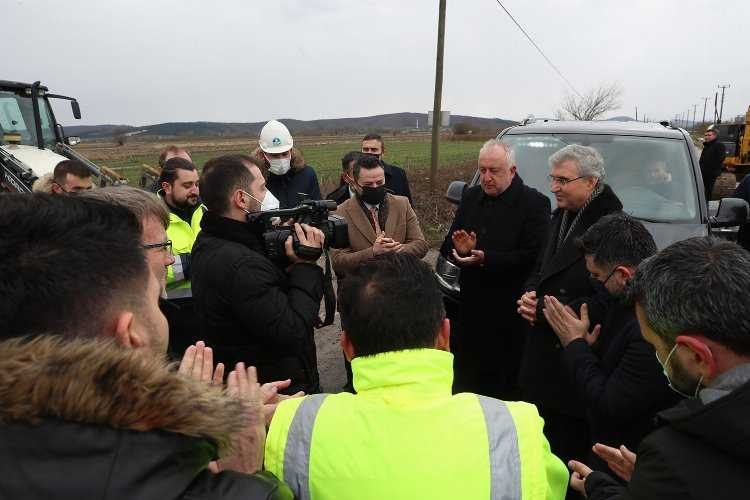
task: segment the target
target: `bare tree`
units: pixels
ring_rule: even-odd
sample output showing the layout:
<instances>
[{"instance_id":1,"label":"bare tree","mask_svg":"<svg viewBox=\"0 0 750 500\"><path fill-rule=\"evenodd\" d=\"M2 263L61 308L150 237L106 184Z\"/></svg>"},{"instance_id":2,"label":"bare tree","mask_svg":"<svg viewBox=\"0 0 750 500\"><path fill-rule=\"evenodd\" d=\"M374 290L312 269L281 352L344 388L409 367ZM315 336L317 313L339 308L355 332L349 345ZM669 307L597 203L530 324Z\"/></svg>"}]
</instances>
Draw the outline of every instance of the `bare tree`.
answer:
<instances>
[{"instance_id":1,"label":"bare tree","mask_svg":"<svg viewBox=\"0 0 750 500\"><path fill-rule=\"evenodd\" d=\"M618 84L614 83L609 85L602 85L596 88L590 90L583 95L568 94L562 104L562 109L557 112L557 117L586 121L598 119L607 112L615 110L621 107L622 88Z\"/></svg>"}]
</instances>

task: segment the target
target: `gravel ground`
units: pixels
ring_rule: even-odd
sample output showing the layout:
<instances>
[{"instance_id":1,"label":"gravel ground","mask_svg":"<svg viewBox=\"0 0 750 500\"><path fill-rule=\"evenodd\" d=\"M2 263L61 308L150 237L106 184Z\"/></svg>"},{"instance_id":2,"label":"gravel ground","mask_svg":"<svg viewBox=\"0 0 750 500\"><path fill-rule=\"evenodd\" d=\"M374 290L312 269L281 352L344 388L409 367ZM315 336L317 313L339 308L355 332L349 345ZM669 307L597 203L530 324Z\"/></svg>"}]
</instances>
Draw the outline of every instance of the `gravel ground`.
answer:
<instances>
[{"instance_id":1,"label":"gravel ground","mask_svg":"<svg viewBox=\"0 0 750 500\"><path fill-rule=\"evenodd\" d=\"M319 373L323 390L330 393L340 392L346 380L343 355L340 346L340 319L337 311L333 325L316 330L316 341ZM436 249L431 249L428 253L424 260L434 267L438 252Z\"/></svg>"}]
</instances>

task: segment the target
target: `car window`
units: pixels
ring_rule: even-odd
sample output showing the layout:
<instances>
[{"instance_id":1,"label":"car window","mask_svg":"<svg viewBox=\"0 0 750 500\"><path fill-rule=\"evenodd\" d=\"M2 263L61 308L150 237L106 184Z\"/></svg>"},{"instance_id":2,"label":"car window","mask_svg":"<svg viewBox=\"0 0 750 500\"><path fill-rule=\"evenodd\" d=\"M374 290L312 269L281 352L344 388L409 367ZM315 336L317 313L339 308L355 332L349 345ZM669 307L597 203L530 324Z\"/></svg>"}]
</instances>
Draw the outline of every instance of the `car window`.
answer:
<instances>
[{"instance_id":1,"label":"car window","mask_svg":"<svg viewBox=\"0 0 750 500\"><path fill-rule=\"evenodd\" d=\"M687 149L683 140L676 139L590 134L507 134L501 138L514 148L519 173L525 183L549 197L554 208L555 200L551 193L548 179L549 169L548 158L556 151L569 144L580 144L596 148L604 159L605 179L623 203L624 210L635 217L646 220L660 222L694 221L699 215L696 182Z\"/></svg>"}]
</instances>

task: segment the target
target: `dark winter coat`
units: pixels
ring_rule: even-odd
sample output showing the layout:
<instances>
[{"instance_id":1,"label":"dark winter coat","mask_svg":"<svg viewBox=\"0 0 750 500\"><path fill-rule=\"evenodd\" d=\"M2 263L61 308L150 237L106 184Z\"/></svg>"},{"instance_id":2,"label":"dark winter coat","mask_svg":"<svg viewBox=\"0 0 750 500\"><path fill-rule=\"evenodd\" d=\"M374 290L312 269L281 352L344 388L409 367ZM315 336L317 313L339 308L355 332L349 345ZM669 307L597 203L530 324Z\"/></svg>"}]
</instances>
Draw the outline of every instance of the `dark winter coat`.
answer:
<instances>
[{"instance_id":1,"label":"dark winter coat","mask_svg":"<svg viewBox=\"0 0 750 500\"><path fill-rule=\"evenodd\" d=\"M563 214L562 210L557 209L553 213L545 249L537 267L526 285L526 290L535 290L538 297L536 323L528 332L521 368L520 381L525 400L532 402L545 409L550 409L572 416L584 417L583 406L574 389L570 377L564 369L561 358L562 348L558 338L543 318L543 297L547 295L554 296L564 304L569 304L577 311L581 302L586 301L591 307L593 321L598 322L602 320L602 310L596 308L596 293L585 265L585 260L574 241L603 216L622 210L622 204L609 186L605 185L602 192L588 204L575 227L571 231L559 249L555 250Z\"/></svg>"},{"instance_id":2,"label":"dark winter coat","mask_svg":"<svg viewBox=\"0 0 750 500\"><path fill-rule=\"evenodd\" d=\"M280 201L280 208L291 208L296 206L305 199L321 200L321 195L318 180L315 170L307 164L300 150L292 147L291 154L291 168L286 174L282 175L271 174L268 170L268 164L261 150L257 148L252 155L264 166L263 171L266 181L266 187Z\"/></svg>"},{"instance_id":3,"label":"dark winter coat","mask_svg":"<svg viewBox=\"0 0 750 500\"><path fill-rule=\"evenodd\" d=\"M340 205L352 197L349 189L349 185L343 182L337 189L326 195L325 199L332 200L336 202L337 206Z\"/></svg>"},{"instance_id":4,"label":"dark winter coat","mask_svg":"<svg viewBox=\"0 0 750 500\"><path fill-rule=\"evenodd\" d=\"M699 162L702 175L705 178L715 178L721 174L723 167L723 163L726 156L725 146L717 140L704 143Z\"/></svg>"},{"instance_id":5,"label":"dark winter coat","mask_svg":"<svg viewBox=\"0 0 750 500\"><path fill-rule=\"evenodd\" d=\"M638 449L635 469L628 486L622 486L606 473L594 472L588 476L585 485L589 500L652 500L689 499L734 500L748 497L750 490L750 381L721 398L707 404L697 400L685 400L675 407L659 413L660 428L645 438Z\"/></svg>"},{"instance_id":6,"label":"dark winter coat","mask_svg":"<svg viewBox=\"0 0 750 500\"><path fill-rule=\"evenodd\" d=\"M407 177L405 171L400 167L382 162L385 175L385 187L393 194L406 197L411 205L414 205Z\"/></svg>"},{"instance_id":7,"label":"dark winter coat","mask_svg":"<svg viewBox=\"0 0 750 500\"><path fill-rule=\"evenodd\" d=\"M0 498L30 500L95 498L161 500L194 499L292 500L292 494L288 487L267 473L250 475L233 472L211 473L206 465L217 456L217 443L225 450L229 436L245 427L247 416L238 401L227 397L219 389L186 379L156 357L100 340L63 340L50 334L26 343L21 339L2 342L0 348Z\"/></svg>"},{"instance_id":8,"label":"dark winter coat","mask_svg":"<svg viewBox=\"0 0 750 500\"><path fill-rule=\"evenodd\" d=\"M451 342L456 359L456 390L475 392L494 397L517 398L517 378L523 340L524 322L517 313L516 303L543 247L550 219L550 203L548 198L534 189L525 185L520 177L516 175L507 190L497 197L487 196L479 185L467 189L458 208L452 225L441 248L441 254L450 260L453 248L451 234L460 229L477 234L477 249L485 252L485 262L482 267L462 267L460 277L460 323Z\"/></svg>"},{"instance_id":9,"label":"dark winter coat","mask_svg":"<svg viewBox=\"0 0 750 500\"><path fill-rule=\"evenodd\" d=\"M656 358L654 348L642 337L633 306L625 305L614 299L603 322L599 339L592 347L583 339L574 340L563 350L562 357L575 388L585 407L590 431L591 446L597 442L618 448L622 443L632 450L636 450L641 440L653 430L656 413L672 406L680 399L669 387ZM586 463L595 470L607 470L606 463L591 451Z\"/></svg>"},{"instance_id":10,"label":"dark winter coat","mask_svg":"<svg viewBox=\"0 0 750 500\"><path fill-rule=\"evenodd\" d=\"M750 203L750 176L745 176L736 188L733 194L733 197L742 199ZM744 224L740 226L737 236L737 243L747 250L750 250L750 224Z\"/></svg>"},{"instance_id":11,"label":"dark winter coat","mask_svg":"<svg viewBox=\"0 0 750 500\"><path fill-rule=\"evenodd\" d=\"M259 238L249 224L218 216L208 210L201 221L202 230L195 243L192 253L192 287L194 304L203 338L214 350L214 358L229 367L240 361L257 367L259 379L263 382L291 379L293 385L286 391L291 393L302 390L308 393L319 391L317 364L313 330L317 319L323 291L322 271L317 265L303 264L293 265L288 273L264 256Z\"/></svg>"}]
</instances>

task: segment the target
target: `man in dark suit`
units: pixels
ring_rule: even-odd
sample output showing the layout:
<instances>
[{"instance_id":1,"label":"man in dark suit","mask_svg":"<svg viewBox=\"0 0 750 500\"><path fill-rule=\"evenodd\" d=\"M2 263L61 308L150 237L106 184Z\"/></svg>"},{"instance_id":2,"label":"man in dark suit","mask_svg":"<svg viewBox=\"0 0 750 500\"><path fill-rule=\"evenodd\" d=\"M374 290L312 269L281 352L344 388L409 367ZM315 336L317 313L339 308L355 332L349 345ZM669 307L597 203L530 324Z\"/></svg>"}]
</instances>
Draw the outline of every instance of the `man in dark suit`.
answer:
<instances>
[{"instance_id":1,"label":"man in dark suit","mask_svg":"<svg viewBox=\"0 0 750 500\"><path fill-rule=\"evenodd\" d=\"M705 133L703 147L699 162L705 190L706 202L710 200L716 180L720 176L723 169L723 163L726 156L725 146L717 140L717 131L711 127Z\"/></svg>"},{"instance_id":2,"label":"man in dark suit","mask_svg":"<svg viewBox=\"0 0 750 500\"><path fill-rule=\"evenodd\" d=\"M640 262L656 253L657 248L653 238L643 224L624 213L606 215L590 227L577 243L586 260L586 268L611 298L602 325L595 325L590 322L586 303L581 306L580 313L564 306L555 297L545 297L544 315L563 346L562 357L577 393L584 403L590 434L588 464L598 470L606 470L608 465L590 449L596 442L615 447L624 446L635 451L639 443L653 428L656 413L670 407L678 401L677 395L670 389L655 355L655 349L642 337L633 305L624 300L626 285L632 278Z\"/></svg>"},{"instance_id":3,"label":"man in dark suit","mask_svg":"<svg viewBox=\"0 0 750 500\"><path fill-rule=\"evenodd\" d=\"M386 182L385 187L393 194L406 197L411 205L414 206L407 177L404 169L395 165L388 164L382 161L382 157L385 151L383 139L379 134L372 133L365 136L362 141L361 152L377 156L381 161L385 174Z\"/></svg>"},{"instance_id":4,"label":"man in dark suit","mask_svg":"<svg viewBox=\"0 0 750 500\"><path fill-rule=\"evenodd\" d=\"M484 144L479 155L480 185L470 188L465 192L451 228L441 248L441 254L461 267L460 318L461 330L452 339L451 345L455 358L454 392L472 392L501 399L519 399L518 372L523 344L524 323L516 313L515 300L521 292L543 246L550 217L550 203L547 197L524 184L517 172L513 151L508 145L493 139Z\"/></svg>"},{"instance_id":5,"label":"man in dark suit","mask_svg":"<svg viewBox=\"0 0 750 500\"><path fill-rule=\"evenodd\" d=\"M543 314L544 296L554 296L562 303L578 310L580 301L587 301L593 321L600 322L602 310L594 299L596 291L591 282L584 258L573 242L604 215L621 211L622 204L609 186L604 183L603 159L594 148L573 144L563 148L549 158L551 190L557 200L557 208L553 213L546 246L535 272L526 284L526 292L518 301L518 313L530 324L521 365L520 382L524 399L537 405L545 421L545 431L553 452L565 461L587 454L588 431L583 404L576 394L571 380L564 368L561 357L562 349L559 339L546 322Z\"/></svg>"}]
</instances>

